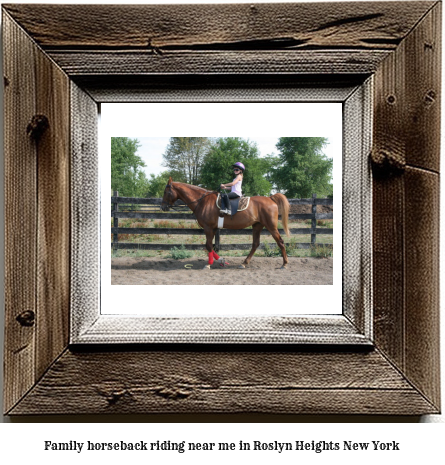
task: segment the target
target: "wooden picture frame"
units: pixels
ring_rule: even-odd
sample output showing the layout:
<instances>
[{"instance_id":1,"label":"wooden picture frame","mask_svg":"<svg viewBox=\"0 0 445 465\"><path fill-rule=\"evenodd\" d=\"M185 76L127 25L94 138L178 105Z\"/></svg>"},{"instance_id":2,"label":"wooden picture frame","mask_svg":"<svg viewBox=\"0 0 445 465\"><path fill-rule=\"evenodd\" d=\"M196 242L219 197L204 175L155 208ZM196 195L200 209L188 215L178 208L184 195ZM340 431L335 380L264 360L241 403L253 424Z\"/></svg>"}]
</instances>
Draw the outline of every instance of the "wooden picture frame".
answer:
<instances>
[{"instance_id":1,"label":"wooden picture frame","mask_svg":"<svg viewBox=\"0 0 445 465\"><path fill-rule=\"evenodd\" d=\"M215 5L3 5L5 132L6 263L5 270L5 363L4 412L9 415L103 413L164 413L423 414L440 412L439 351L439 213L441 2L372 2L368 3ZM91 268L92 251L84 250L72 261L79 233L88 234L92 219L71 205L71 192L82 181L87 197L89 185L70 164L74 153L91 172L95 169L94 151L97 138L94 122L98 104L120 98L136 100L163 87L182 94L197 88L217 89L231 86L240 91L258 86L273 88L339 88L362 84L371 77L372 81L372 143L368 161L372 166L372 322L354 321L357 328L372 325L372 345L249 345L205 344L109 345L70 345L70 304L74 293L82 298L85 308L92 305L93 296L72 287L72 270Z\"/></svg>"}]
</instances>

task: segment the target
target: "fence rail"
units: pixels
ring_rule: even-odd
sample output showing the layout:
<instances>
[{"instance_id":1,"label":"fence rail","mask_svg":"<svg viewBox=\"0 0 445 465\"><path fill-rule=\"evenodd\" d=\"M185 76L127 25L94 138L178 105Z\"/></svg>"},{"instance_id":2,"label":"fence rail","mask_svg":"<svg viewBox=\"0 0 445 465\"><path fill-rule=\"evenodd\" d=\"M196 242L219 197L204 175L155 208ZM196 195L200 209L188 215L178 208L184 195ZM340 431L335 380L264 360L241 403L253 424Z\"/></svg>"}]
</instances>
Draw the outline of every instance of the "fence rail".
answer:
<instances>
[{"instance_id":1,"label":"fence rail","mask_svg":"<svg viewBox=\"0 0 445 465\"><path fill-rule=\"evenodd\" d=\"M191 213L147 213L139 211L135 212L120 212L112 211L112 217L115 218L126 219L130 218L151 219L184 219L193 220L197 218ZM322 219L333 219L333 213L317 213L315 214L289 214L289 219L313 219L317 220Z\"/></svg>"},{"instance_id":2,"label":"fence rail","mask_svg":"<svg viewBox=\"0 0 445 465\"><path fill-rule=\"evenodd\" d=\"M204 231L200 229L186 228L149 228L119 227L119 219L160 219L183 220L196 220L195 216L182 201L178 201L174 204L176 209L187 211L188 213L143 211L147 209L158 209L163 199L157 198L139 198L119 197L116 190L111 198L112 207L111 212L113 223L111 230L113 241L111 245L113 249L169 250L180 245L189 250L200 250L204 249L204 244L169 244L137 243L120 243L118 234L176 235L204 235ZM312 213L298 214L289 214L289 220L311 220L311 228L290 228L291 235L311 235L311 243L294 243L293 247L301 249L308 249L316 245L316 236L322 234L333 235L333 228L316 228L317 220L333 219L333 213L316 213L316 205L333 205L333 199L316 198L315 193L311 199L288 199L291 205L312 205ZM225 244L221 245L220 236L225 235L235 236L252 234L252 230L247 228L242 230L221 229L216 231L214 249L219 250L250 250L252 243L240 244ZM269 231L263 230L260 235L270 235ZM265 244L261 243L258 249L263 249ZM332 248L332 243L323 245ZM284 236L285 232L281 229L280 234ZM277 244L269 244L270 249Z\"/></svg>"},{"instance_id":3,"label":"fence rail","mask_svg":"<svg viewBox=\"0 0 445 465\"><path fill-rule=\"evenodd\" d=\"M111 204L145 205L161 205L163 199L159 198L135 198L127 197L111 196ZM313 204L313 201L317 205L332 205L334 200L327 198L319 198L315 197L315 198L288 199L290 205L302 205ZM174 205L185 206L185 203L178 199Z\"/></svg>"}]
</instances>

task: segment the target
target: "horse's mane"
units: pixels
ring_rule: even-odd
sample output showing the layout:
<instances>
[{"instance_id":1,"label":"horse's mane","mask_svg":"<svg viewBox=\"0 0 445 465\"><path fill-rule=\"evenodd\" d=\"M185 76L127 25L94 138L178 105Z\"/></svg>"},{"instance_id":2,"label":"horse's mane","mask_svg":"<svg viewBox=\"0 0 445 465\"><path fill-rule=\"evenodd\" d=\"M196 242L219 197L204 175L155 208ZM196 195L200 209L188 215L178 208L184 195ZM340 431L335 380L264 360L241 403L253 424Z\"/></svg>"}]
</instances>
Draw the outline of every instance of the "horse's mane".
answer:
<instances>
[{"instance_id":1,"label":"horse's mane","mask_svg":"<svg viewBox=\"0 0 445 465\"><path fill-rule=\"evenodd\" d=\"M214 191L210 190L197 186L186 183L173 181L172 183L173 185L177 184L183 186L188 187L194 190L198 190L202 192L212 192Z\"/></svg>"}]
</instances>

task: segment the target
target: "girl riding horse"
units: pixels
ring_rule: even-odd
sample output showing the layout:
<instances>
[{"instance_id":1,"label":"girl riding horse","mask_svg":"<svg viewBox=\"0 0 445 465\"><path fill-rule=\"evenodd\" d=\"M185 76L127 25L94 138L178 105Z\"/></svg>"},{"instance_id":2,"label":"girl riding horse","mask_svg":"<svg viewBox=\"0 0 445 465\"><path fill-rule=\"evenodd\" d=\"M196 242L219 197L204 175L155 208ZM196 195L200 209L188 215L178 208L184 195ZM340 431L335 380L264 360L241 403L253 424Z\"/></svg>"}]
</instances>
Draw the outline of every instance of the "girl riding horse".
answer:
<instances>
[{"instance_id":1,"label":"girl riding horse","mask_svg":"<svg viewBox=\"0 0 445 465\"><path fill-rule=\"evenodd\" d=\"M241 188L243 179L243 176L245 168L243 164L238 162L232 166L235 177L231 183L221 184L221 189L226 189L231 187L231 191L228 195L226 194L221 194L221 209L220 213L224 214L228 214L230 213L228 209L229 205L229 199L237 198L242 196L242 192Z\"/></svg>"},{"instance_id":2,"label":"girl riding horse","mask_svg":"<svg viewBox=\"0 0 445 465\"><path fill-rule=\"evenodd\" d=\"M283 258L282 268L286 268L288 261L284 243L278 230L278 215L282 216L283 230L290 236L288 225L289 204L287 198L280 192L269 197L257 196L251 197L248 208L239 212L233 217L225 217L224 227L228 229L243 229L252 225L253 240L252 249L240 268L244 268L248 265L260 243L260 234L264 227L268 230L276 242L281 251ZM213 249L213 238L218 225L219 210L216 204L217 192L207 190L203 188L179 182L173 182L171 176L165 189L161 207L162 211L168 211L177 199L182 200L193 212L199 224L204 230L206 237L206 248L208 252L208 265L204 268L210 268L214 260L219 258Z\"/></svg>"}]
</instances>

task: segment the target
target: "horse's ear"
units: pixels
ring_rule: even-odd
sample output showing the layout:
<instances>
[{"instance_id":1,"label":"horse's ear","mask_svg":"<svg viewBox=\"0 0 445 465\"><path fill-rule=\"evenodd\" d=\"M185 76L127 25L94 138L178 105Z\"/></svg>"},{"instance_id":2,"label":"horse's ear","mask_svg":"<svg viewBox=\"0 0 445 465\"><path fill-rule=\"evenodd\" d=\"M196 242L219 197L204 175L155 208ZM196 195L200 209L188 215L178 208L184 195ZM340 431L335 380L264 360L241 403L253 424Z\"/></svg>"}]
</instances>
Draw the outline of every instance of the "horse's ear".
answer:
<instances>
[{"instance_id":1,"label":"horse's ear","mask_svg":"<svg viewBox=\"0 0 445 465\"><path fill-rule=\"evenodd\" d=\"M168 183L170 186L172 182L172 178L170 175Z\"/></svg>"}]
</instances>

